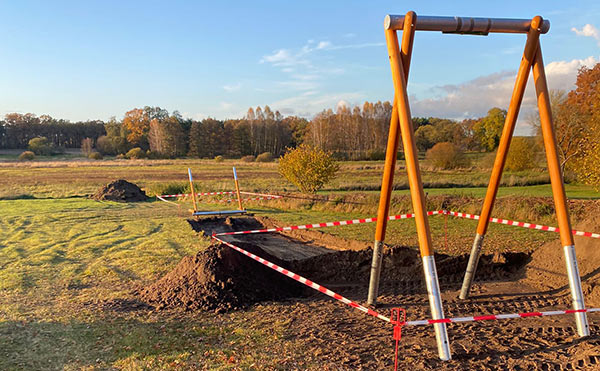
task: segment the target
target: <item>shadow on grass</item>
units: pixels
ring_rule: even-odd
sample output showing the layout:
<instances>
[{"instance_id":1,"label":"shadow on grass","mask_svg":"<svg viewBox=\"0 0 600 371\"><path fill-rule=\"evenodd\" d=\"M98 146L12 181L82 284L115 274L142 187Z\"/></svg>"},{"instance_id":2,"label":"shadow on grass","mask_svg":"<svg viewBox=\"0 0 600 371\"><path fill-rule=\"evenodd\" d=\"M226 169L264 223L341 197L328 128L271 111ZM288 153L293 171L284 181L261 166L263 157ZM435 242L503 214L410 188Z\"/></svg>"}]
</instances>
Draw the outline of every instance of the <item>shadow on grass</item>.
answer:
<instances>
[{"instance_id":1,"label":"shadow on grass","mask_svg":"<svg viewBox=\"0 0 600 371\"><path fill-rule=\"evenodd\" d=\"M72 320L67 322L49 321L8 321L0 322L0 369L5 370L25 369L30 370L98 368L102 369L125 368L129 367L147 369L160 368L173 362L187 364L187 367L202 366L211 362L203 359L202 354L209 349L227 348L227 344L233 341L237 341L246 336L224 328L209 326L206 322L192 318L165 321L158 319L151 321L134 318L121 318L113 315L118 309L112 308L113 313L105 312L108 316L87 322ZM146 306L134 310L142 310L144 315L148 313Z\"/></svg>"}]
</instances>

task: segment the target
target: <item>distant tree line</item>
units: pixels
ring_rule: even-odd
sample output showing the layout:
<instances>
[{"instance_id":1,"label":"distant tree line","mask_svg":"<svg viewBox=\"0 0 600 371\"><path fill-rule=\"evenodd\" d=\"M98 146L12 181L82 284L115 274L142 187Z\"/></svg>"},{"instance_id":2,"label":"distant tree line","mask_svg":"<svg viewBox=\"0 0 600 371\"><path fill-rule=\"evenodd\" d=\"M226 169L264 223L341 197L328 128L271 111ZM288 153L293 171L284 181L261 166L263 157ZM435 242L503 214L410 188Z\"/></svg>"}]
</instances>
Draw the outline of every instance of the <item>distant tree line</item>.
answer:
<instances>
[{"instance_id":1,"label":"distant tree line","mask_svg":"<svg viewBox=\"0 0 600 371\"><path fill-rule=\"evenodd\" d=\"M23 114L17 113L10 113L5 115L4 120L0 121L0 148L5 149L22 149L27 148L30 140L39 137L44 137L53 145L58 148L73 148L80 147L82 142L86 138L91 138L95 140L105 133L104 123L99 120L80 122L73 123L67 120L59 119L55 119L47 115L43 115L39 117L30 113Z\"/></svg>"},{"instance_id":2,"label":"distant tree line","mask_svg":"<svg viewBox=\"0 0 600 371\"><path fill-rule=\"evenodd\" d=\"M88 154L90 145L103 155L115 155L124 154L134 148L139 148L150 157L172 158L186 156L201 158L212 158L219 156L234 158L265 153L280 157L287 149L306 143L334 153L338 159L370 159L375 160L384 158L392 108L390 102L365 102L362 107L349 108L341 105L336 112L325 110L315 116L311 121L295 116L284 117L277 111L272 111L269 106L250 108L242 119L220 120L209 118L200 121L183 118L176 110L172 113L159 107L136 108L126 112L121 122L112 117L108 122L98 121L72 122L44 115L39 117L32 114L10 113L0 123L0 148L7 149L27 148L32 139L43 136L53 148L75 148L85 146ZM450 142L464 150L494 149L497 145L506 112L494 107L487 116L478 120L457 121L438 118L413 118L417 148L423 152L441 142Z\"/></svg>"}]
</instances>

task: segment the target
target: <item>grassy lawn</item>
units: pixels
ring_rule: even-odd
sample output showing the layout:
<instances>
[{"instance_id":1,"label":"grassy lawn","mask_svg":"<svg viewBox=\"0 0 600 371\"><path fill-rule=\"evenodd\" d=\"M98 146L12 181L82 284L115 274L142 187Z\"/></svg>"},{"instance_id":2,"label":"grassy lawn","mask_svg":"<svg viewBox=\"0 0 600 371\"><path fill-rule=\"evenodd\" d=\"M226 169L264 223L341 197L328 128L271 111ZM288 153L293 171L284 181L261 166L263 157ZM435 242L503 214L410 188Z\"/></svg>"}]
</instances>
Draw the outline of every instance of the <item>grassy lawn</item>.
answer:
<instances>
[{"instance_id":1,"label":"grassy lawn","mask_svg":"<svg viewBox=\"0 0 600 371\"><path fill-rule=\"evenodd\" d=\"M134 310L144 304L137 301L135 292L171 270L181 258L207 246L208 242L195 235L184 218L188 205L176 206L161 202L126 204L93 201L82 196L93 192L101 185L118 178L124 178L145 187L150 192L170 183L185 183L187 166L193 168L199 190L232 190L231 166L237 166L243 190L280 192L294 189L278 177L276 164L251 164L233 161L166 160L142 161L76 161L27 163L0 162L0 370L38 369L94 369L257 368L286 368L278 363L286 353L303 354L286 339L286 320L266 326L252 326L241 322L233 315L220 316L210 313L187 313L176 311ZM375 216L382 162L347 163L342 165L344 175L318 196L330 195L334 202L321 202L303 198L246 203L249 210L276 219L282 226ZM469 251L476 225L474 221L440 216L430 218L436 251L451 254L461 254ZM429 197L452 194L462 196L469 202L484 195L488 173L480 171L473 174L462 171L440 173L424 171L424 180L431 182L449 182L441 187L426 189ZM548 240L559 238L556 234L491 224L485 247L486 252L502 250L529 251ZM417 245L413 220L389 222L387 243ZM374 234L374 223L321 230L343 237L371 242ZM550 196L550 185L502 187L499 196ZM568 184L567 191L570 198L599 198L599 194L589 187ZM396 190L392 213L408 212L407 190ZM202 209L224 208L222 204L201 204ZM526 179L540 174L511 174ZM460 210L472 212L479 207L475 205ZM401 169L397 184L406 180ZM551 216L547 217L532 222L551 222ZM511 210L509 202L498 210ZM465 186L451 188L445 186L457 183Z\"/></svg>"}]
</instances>

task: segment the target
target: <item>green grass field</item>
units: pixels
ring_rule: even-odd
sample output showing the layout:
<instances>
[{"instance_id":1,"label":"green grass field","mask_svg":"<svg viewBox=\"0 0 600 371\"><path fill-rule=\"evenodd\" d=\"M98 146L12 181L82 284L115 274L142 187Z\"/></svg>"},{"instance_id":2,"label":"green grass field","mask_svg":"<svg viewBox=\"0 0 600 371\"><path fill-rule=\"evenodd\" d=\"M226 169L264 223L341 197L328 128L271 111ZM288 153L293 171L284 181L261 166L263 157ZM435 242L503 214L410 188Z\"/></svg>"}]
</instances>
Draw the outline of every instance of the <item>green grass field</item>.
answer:
<instances>
[{"instance_id":1,"label":"green grass field","mask_svg":"<svg viewBox=\"0 0 600 371\"><path fill-rule=\"evenodd\" d=\"M219 316L209 313L189 313L177 311L130 311L117 308L140 305L134 293L172 269L181 258L206 247L209 242L193 233L185 218L188 205L176 206L158 201L127 204L94 201L85 197L103 184L118 178L124 178L145 187L148 191L164 189L170 183L185 183L187 166L193 167L199 190L232 190L231 166L237 166L243 190L280 192L294 189L277 175L276 164L250 164L233 161L224 162L183 160L142 161L77 161L30 163L1 162L0 170L0 370L38 369L110 369L243 368L282 368L278 362L282 354L303 352L286 339L285 320L270 327L254 327L238 322L234 315ZM286 225L341 220L374 215L382 164L378 162L348 163L342 165L343 175L318 195L330 202L315 201L302 197L246 204L248 209ZM478 205L476 199L484 196L487 173L462 171L440 173L424 171L424 180L441 186L425 190L434 204L447 195L454 195L454 205L463 211L476 212ZM475 227L475 221L441 217L430 218L434 243L440 253L462 254L469 250ZM555 234L492 224L486 243L486 251L530 251L544 242L558 238ZM544 205L530 215L530 204L513 204L513 196L550 197L549 184L501 188L498 209L508 214L539 219L527 221L552 223L552 215ZM387 243L417 245L413 221L390 222ZM373 239L374 223L322 230L339 236L366 241ZM567 185L569 198L598 199L600 195L591 188L579 185ZM408 190L397 190L392 209L394 213L409 211ZM516 178L539 180L544 174L508 174ZM207 202L202 208L218 208L223 206ZM401 169L397 184L406 181ZM576 217L584 212L573 210Z\"/></svg>"}]
</instances>

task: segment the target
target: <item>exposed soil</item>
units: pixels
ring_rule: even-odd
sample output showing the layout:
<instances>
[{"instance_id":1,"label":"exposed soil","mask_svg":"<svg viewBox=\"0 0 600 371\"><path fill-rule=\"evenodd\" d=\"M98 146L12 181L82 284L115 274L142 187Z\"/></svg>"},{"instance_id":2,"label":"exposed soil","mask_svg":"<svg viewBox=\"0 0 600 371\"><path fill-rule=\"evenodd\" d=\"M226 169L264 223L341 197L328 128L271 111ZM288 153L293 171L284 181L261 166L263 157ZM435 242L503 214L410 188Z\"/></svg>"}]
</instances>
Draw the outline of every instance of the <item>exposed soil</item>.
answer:
<instances>
[{"instance_id":1,"label":"exposed soil","mask_svg":"<svg viewBox=\"0 0 600 371\"><path fill-rule=\"evenodd\" d=\"M108 184L100 188L96 193L91 196L92 199L122 202L137 202L146 201L148 198L146 194L136 185L125 180L119 179Z\"/></svg>"},{"instance_id":2,"label":"exposed soil","mask_svg":"<svg viewBox=\"0 0 600 371\"><path fill-rule=\"evenodd\" d=\"M299 361L297 355L281 355L284 368L297 368L316 364L329 369L380 369L393 367L393 350L392 329L389 324L365 315L285 277L221 244L215 244L194 257L185 257L174 270L142 292L142 298L158 307L173 307L224 312L249 306L246 311L234 311L221 314L225 320L243 321L259 328L285 319L287 324L285 339L304 350L303 360ZM447 325L454 359L446 363L438 360L432 326L404 327L399 356L400 369L442 369L527 370L600 369L600 313L589 313L592 337L581 339L577 336L572 315L485 322L473 322ZM567 309L571 304L560 245L547 244L532 254L510 253L482 255L471 298L463 302L457 298L468 256L435 255L446 317ZM337 238L318 231L303 230L284 234L254 234L227 236L223 239L319 283L353 300L365 302L372 251L366 244ZM387 314L392 307L406 308L408 320L429 318L428 298L423 281L421 260L416 247L396 246L385 250L378 311ZM600 240L576 238L577 253L588 306L598 306L600 267ZM235 218L211 218L190 222L194 230L207 233L273 227L273 222L264 218L239 217ZM599 231L598 218L593 218L575 227L584 230ZM284 363L289 357L294 363Z\"/></svg>"}]
</instances>

